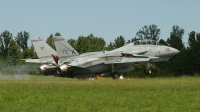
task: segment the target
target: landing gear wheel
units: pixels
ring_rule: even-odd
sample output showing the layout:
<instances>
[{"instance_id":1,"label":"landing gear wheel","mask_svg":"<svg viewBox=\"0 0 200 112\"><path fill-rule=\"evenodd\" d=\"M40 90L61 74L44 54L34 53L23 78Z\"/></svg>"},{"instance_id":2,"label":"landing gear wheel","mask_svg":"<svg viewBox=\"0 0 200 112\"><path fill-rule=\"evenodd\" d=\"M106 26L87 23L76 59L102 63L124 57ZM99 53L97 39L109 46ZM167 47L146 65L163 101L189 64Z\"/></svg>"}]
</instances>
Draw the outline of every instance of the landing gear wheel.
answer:
<instances>
[{"instance_id":1,"label":"landing gear wheel","mask_svg":"<svg viewBox=\"0 0 200 112\"><path fill-rule=\"evenodd\" d=\"M112 75L113 79L119 79L119 73L117 72L113 72Z\"/></svg>"},{"instance_id":2,"label":"landing gear wheel","mask_svg":"<svg viewBox=\"0 0 200 112\"><path fill-rule=\"evenodd\" d=\"M150 74L152 73L150 69L146 70L143 71L145 72L143 73Z\"/></svg>"},{"instance_id":3,"label":"landing gear wheel","mask_svg":"<svg viewBox=\"0 0 200 112\"><path fill-rule=\"evenodd\" d=\"M151 74L151 70L149 68L148 73Z\"/></svg>"}]
</instances>

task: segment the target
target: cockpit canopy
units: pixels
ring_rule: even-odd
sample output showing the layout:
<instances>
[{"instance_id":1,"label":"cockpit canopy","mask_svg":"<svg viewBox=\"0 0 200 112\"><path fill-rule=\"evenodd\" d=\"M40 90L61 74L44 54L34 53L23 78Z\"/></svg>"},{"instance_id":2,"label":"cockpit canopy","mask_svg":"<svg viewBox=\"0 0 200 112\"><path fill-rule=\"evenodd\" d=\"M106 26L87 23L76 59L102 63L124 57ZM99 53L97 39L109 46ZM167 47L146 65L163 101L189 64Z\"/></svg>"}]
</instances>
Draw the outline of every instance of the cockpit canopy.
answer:
<instances>
[{"instance_id":1,"label":"cockpit canopy","mask_svg":"<svg viewBox=\"0 0 200 112\"><path fill-rule=\"evenodd\" d=\"M136 45L163 45L158 42L154 40L147 40L143 39L145 40L138 40L133 42L135 46Z\"/></svg>"}]
</instances>

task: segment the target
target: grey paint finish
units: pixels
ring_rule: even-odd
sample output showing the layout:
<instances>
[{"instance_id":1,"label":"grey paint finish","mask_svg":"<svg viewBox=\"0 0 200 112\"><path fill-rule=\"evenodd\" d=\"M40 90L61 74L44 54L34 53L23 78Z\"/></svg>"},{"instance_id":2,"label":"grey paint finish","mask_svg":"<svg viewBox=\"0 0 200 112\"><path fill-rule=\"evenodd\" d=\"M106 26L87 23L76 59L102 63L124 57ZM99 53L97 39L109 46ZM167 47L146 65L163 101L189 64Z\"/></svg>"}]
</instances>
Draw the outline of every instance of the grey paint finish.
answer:
<instances>
[{"instance_id":1,"label":"grey paint finish","mask_svg":"<svg viewBox=\"0 0 200 112\"><path fill-rule=\"evenodd\" d=\"M56 51L54 50L47 44L41 39L39 37L35 37L30 40L33 44L40 61L39 63L43 63L45 64L38 68L39 72L44 73L52 72L60 74L72 74L75 76L88 75L86 74L94 76L96 74L112 74L112 72L118 72L123 71L123 73L128 72L133 69L127 67L131 64L138 63L156 62L169 60L169 58L179 53L180 52L176 49L171 47L161 45L158 43L154 41L148 40L142 40L142 43L138 41L131 43L128 44L117 49L110 51L106 51L90 52L82 54L79 54L63 37L59 36L53 38L56 47ZM59 63L57 65L52 57L52 54L57 55L58 55L59 59ZM29 59L29 62L34 62L34 61Z\"/></svg>"}]
</instances>

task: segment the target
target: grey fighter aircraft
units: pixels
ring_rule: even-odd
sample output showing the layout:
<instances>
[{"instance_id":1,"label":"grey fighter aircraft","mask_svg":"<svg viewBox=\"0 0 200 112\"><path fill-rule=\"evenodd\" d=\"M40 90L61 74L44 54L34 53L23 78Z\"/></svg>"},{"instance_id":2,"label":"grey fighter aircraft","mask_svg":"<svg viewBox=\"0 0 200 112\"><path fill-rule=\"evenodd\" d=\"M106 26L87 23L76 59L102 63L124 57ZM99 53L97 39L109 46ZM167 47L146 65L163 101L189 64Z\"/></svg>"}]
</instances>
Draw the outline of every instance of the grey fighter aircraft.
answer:
<instances>
[{"instance_id":1,"label":"grey fighter aircraft","mask_svg":"<svg viewBox=\"0 0 200 112\"><path fill-rule=\"evenodd\" d=\"M138 63L146 63L146 73L151 73L151 70L149 70L149 62L154 62L165 61L169 60L169 58L179 53L180 52L176 49L168 46L164 46L157 42L152 40L140 40L133 42L114 50L110 51L91 52L82 54L78 54L78 53L63 37L59 36L53 38L56 48L57 54L59 58L60 64L56 63L58 65L55 69L56 73L55 75L74 77L94 77L96 73L97 74L102 74L102 76L111 76L115 79L119 78L119 74L124 73L126 73L134 69L127 67L131 64ZM55 55L53 55L54 60L58 63L58 57L57 59Z\"/></svg>"}]
</instances>

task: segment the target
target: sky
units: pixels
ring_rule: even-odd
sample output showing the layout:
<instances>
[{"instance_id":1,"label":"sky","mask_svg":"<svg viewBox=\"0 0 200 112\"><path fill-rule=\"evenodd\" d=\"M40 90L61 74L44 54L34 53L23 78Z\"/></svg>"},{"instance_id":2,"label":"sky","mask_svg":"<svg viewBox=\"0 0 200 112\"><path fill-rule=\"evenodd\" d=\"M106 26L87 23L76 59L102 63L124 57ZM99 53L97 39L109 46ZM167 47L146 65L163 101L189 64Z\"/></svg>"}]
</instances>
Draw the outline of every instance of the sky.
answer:
<instances>
[{"instance_id":1,"label":"sky","mask_svg":"<svg viewBox=\"0 0 200 112\"><path fill-rule=\"evenodd\" d=\"M136 32L144 26L149 25L155 24L161 30L159 38L166 40L170 35L171 30L173 25L177 25L185 30L183 41L187 46L188 34L193 31L200 33L200 16L199 12L200 10L199 3L200 5L200 0L0 0L0 33L7 30L13 34L13 37L17 36L17 33L21 31L26 31L30 33L30 37L38 36L46 40L49 35L58 32L67 40L70 39L78 39L79 36L87 36L92 33L96 37L103 37L107 44L114 41L118 36L122 35L126 41L136 36Z\"/></svg>"}]
</instances>

